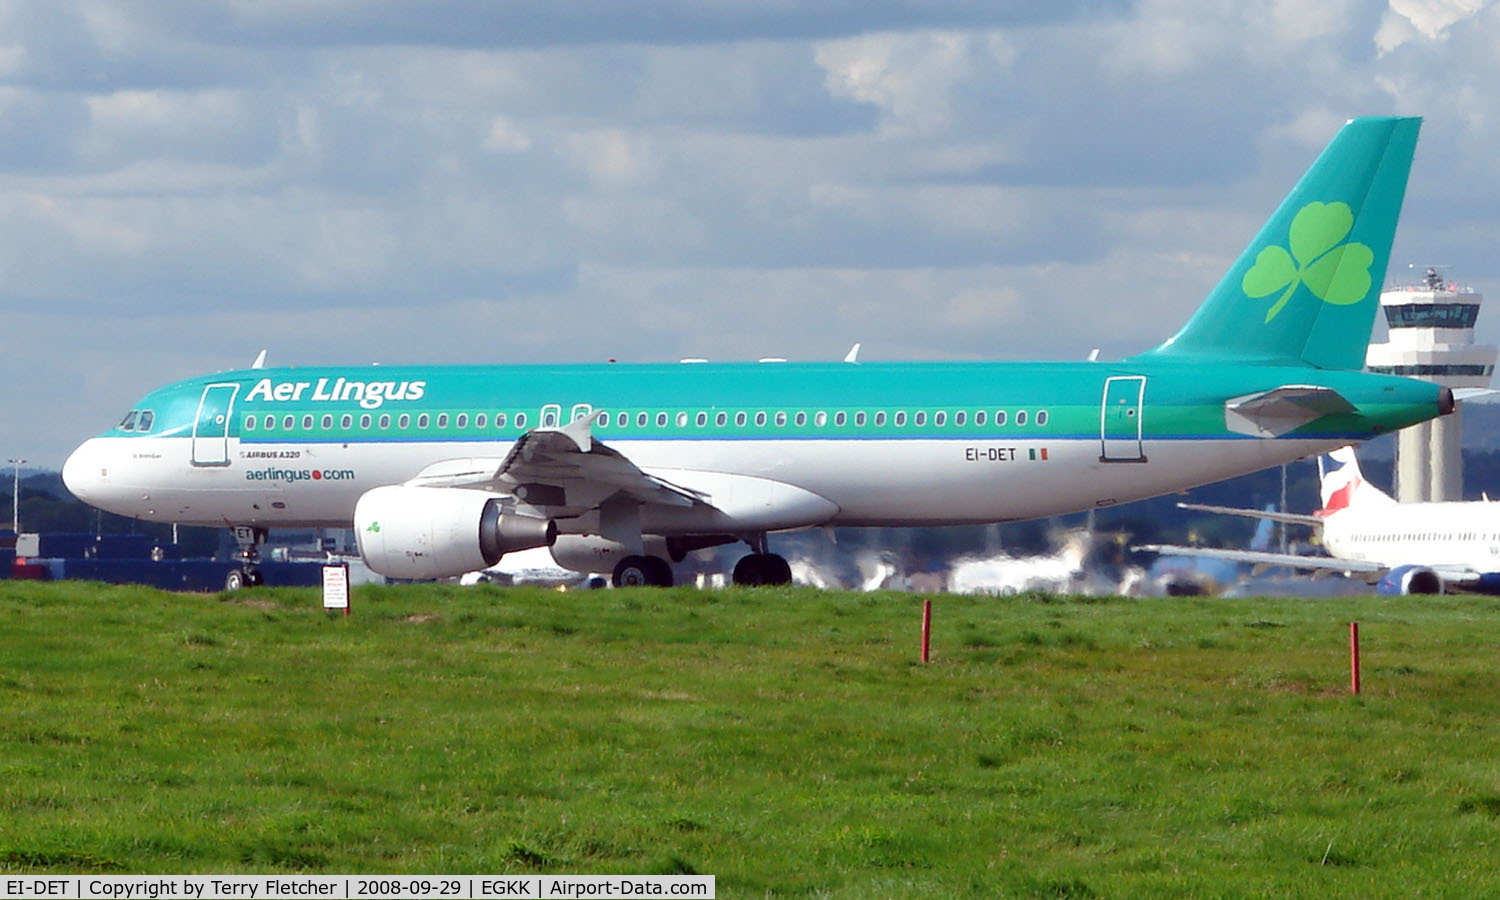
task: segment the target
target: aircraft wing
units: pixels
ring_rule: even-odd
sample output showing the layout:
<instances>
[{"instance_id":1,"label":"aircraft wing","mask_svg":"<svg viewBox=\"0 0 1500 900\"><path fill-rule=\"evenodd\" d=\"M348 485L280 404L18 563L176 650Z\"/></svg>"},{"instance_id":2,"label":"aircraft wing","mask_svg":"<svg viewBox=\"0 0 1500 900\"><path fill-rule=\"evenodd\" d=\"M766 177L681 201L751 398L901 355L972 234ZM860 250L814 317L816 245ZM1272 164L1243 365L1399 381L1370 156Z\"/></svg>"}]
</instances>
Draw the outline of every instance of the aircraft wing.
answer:
<instances>
[{"instance_id":1,"label":"aircraft wing","mask_svg":"<svg viewBox=\"0 0 1500 900\"><path fill-rule=\"evenodd\" d=\"M1301 514L1234 508L1202 504L1179 502L1176 506L1181 509L1221 514L1234 515L1316 527L1322 525L1325 520L1317 516Z\"/></svg>"},{"instance_id":2,"label":"aircraft wing","mask_svg":"<svg viewBox=\"0 0 1500 900\"><path fill-rule=\"evenodd\" d=\"M1259 551L1165 545L1141 545L1131 549L1154 552L1164 555L1199 557L1222 559L1259 567L1279 566L1312 571L1323 574L1336 573L1359 575L1362 579L1378 579L1391 570L1390 566L1375 562L1344 559L1333 557L1275 553Z\"/></svg>"},{"instance_id":3,"label":"aircraft wing","mask_svg":"<svg viewBox=\"0 0 1500 900\"><path fill-rule=\"evenodd\" d=\"M533 429L520 436L504 459L480 457L448 460L428 466L407 483L414 486L482 489L516 497L519 501L557 517L576 516L619 494L640 503L680 507L708 505L705 495L645 473L619 452L593 439L590 418L583 418L562 427Z\"/></svg>"}]
</instances>

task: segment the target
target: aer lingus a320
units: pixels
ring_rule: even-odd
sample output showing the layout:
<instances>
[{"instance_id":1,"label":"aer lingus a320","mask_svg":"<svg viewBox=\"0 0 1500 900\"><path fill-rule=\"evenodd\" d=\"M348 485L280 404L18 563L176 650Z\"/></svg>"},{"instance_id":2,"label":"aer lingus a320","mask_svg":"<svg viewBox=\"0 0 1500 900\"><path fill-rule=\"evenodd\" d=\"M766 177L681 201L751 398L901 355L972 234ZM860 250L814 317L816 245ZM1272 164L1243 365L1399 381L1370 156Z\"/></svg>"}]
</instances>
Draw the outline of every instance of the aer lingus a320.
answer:
<instances>
[{"instance_id":1,"label":"aer lingus a320","mask_svg":"<svg viewBox=\"0 0 1500 900\"><path fill-rule=\"evenodd\" d=\"M769 534L817 526L895 526L988 523L1054 515L1151 497L1320 453L1452 411L1452 393L1429 383L1361 371L1419 127L1417 118L1365 118L1346 123L1180 332L1154 349L1116 362L793 363L255 368L189 379L148 393L117 426L79 446L64 466L65 483L78 497L109 511L155 521L235 527L245 552L229 583L255 583L255 546L276 526L354 526L365 561L376 572L400 578L438 578L486 568L507 552L546 545L566 569L612 573L615 584L671 584L671 563L694 549L743 540L751 549L733 571L736 584L781 583L790 578L787 562L768 548Z\"/></svg>"}]
</instances>

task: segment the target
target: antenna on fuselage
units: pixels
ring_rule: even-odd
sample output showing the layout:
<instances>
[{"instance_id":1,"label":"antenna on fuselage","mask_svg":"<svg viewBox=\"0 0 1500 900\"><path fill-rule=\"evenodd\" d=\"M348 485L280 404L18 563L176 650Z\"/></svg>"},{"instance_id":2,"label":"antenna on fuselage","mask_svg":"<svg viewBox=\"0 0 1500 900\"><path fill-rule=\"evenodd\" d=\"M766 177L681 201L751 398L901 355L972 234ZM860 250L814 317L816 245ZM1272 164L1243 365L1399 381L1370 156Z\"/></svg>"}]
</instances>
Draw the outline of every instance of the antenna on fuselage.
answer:
<instances>
[{"instance_id":1,"label":"antenna on fuselage","mask_svg":"<svg viewBox=\"0 0 1500 900\"><path fill-rule=\"evenodd\" d=\"M268 353L267 349L262 349L255 359L250 368L253 369L260 369L264 368Z\"/></svg>"}]
</instances>

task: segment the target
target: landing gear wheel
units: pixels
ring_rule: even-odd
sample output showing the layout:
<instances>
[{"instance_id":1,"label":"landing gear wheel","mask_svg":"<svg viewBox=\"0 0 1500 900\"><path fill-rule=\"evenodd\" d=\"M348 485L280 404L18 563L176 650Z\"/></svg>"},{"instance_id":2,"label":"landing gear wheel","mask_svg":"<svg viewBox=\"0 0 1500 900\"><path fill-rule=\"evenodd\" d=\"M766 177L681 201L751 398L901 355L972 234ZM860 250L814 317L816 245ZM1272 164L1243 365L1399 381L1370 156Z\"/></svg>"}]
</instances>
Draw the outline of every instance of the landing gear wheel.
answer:
<instances>
[{"instance_id":1,"label":"landing gear wheel","mask_svg":"<svg viewBox=\"0 0 1500 900\"><path fill-rule=\"evenodd\" d=\"M790 567L786 560L777 554L765 553L752 553L740 559L733 570L732 577L733 584L740 586L769 586L790 584L792 579Z\"/></svg>"},{"instance_id":2,"label":"landing gear wheel","mask_svg":"<svg viewBox=\"0 0 1500 900\"><path fill-rule=\"evenodd\" d=\"M674 583L674 576L670 564L665 559L654 556L646 557L651 567L650 583L654 586L663 587L671 587Z\"/></svg>"},{"instance_id":3,"label":"landing gear wheel","mask_svg":"<svg viewBox=\"0 0 1500 900\"><path fill-rule=\"evenodd\" d=\"M670 565L662 558L651 556L627 556L618 563L612 574L612 584L616 587L652 586L669 587L673 584L673 575Z\"/></svg>"}]
</instances>

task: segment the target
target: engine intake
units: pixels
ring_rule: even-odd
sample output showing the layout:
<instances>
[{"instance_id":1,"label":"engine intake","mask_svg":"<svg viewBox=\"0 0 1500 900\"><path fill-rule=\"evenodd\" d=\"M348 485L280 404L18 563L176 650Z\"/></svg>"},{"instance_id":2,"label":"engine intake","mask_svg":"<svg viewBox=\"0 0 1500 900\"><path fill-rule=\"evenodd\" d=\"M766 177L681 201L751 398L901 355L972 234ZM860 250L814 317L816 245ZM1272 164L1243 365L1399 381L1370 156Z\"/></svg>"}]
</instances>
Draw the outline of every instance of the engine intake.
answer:
<instances>
[{"instance_id":1,"label":"engine intake","mask_svg":"<svg viewBox=\"0 0 1500 900\"><path fill-rule=\"evenodd\" d=\"M356 504L354 522L361 554L371 570L390 578L421 579L452 577L494 566L506 552L552 546L558 531L554 521L507 512L500 498L486 492L465 489L385 486L364 493Z\"/></svg>"}]
</instances>

